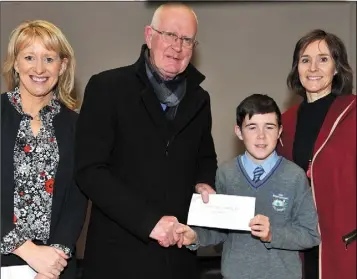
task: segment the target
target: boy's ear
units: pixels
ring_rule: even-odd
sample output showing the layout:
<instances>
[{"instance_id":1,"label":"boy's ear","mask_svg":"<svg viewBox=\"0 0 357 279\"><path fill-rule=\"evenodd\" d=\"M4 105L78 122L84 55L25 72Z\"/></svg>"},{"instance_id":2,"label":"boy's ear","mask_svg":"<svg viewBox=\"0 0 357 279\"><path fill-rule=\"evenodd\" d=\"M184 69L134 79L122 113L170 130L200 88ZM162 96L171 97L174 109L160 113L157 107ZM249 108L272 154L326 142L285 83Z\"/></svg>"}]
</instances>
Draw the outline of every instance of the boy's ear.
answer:
<instances>
[{"instance_id":1,"label":"boy's ear","mask_svg":"<svg viewBox=\"0 0 357 279\"><path fill-rule=\"evenodd\" d=\"M281 124L279 130L278 138L280 138L283 131L283 127Z\"/></svg>"},{"instance_id":2,"label":"boy's ear","mask_svg":"<svg viewBox=\"0 0 357 279\"><path fill-rule=\"evenodd\" d=\"M240 127L237 125L235 125L235 133L240 140L243 140L242 132Z\"/></svg>"}]
</instances>

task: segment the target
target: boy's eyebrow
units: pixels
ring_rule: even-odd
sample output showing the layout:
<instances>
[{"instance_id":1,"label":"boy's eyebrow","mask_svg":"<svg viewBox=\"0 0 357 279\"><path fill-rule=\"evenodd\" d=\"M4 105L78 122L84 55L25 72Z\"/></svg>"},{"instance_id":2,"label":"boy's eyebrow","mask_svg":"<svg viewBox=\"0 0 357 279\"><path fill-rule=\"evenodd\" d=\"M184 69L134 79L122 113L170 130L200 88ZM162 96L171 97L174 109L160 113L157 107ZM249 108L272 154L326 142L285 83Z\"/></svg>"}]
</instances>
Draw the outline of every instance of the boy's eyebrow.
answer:
<instances>
[{"instance_id":1,"label":"boy's eyebrow","mask_svg":"<svg viewBox=\"0 0 357 279\"><path fill-rule=\"evenodd\" d=\"M246 124L245 127L256 125L258 124L256 123L248 123L250 124ZM275 123L264 123L264 125L270 125L277 126Z\"/></svg>"}]
</instances>

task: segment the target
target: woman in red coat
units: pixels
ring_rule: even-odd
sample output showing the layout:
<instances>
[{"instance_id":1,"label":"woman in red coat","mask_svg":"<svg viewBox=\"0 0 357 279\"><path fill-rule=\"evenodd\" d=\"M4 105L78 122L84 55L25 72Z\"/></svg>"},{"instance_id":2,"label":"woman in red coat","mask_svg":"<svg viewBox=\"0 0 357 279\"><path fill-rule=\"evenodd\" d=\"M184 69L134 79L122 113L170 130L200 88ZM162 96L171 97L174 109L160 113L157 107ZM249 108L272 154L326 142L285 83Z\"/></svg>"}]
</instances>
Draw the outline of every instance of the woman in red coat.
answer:
<instances>
[{"instance_id":1,"label":"woman in red coat","mask_svg":"<svg viewBox=\"0 0 357 279\"><path fill-rule=\"evenodd\" d=\"M287 78L287 83L290 90L304 97L303 102L291 108L283 114L282 119L284 130L278 150L282 155L298 164L305 170L310 180L319 218L319 228L321 235L321 245L304 253L304 279L334 279L338 278L349 279L356 279L356 241L346 246L342 240L343 236L356 229L356 96L352 94L353 82L353 74L348 62L346 49L342 41L336 36L321 30L314 30L303 37L296 43L293 59L292 69Z\"/></svg>"}]
</instances>

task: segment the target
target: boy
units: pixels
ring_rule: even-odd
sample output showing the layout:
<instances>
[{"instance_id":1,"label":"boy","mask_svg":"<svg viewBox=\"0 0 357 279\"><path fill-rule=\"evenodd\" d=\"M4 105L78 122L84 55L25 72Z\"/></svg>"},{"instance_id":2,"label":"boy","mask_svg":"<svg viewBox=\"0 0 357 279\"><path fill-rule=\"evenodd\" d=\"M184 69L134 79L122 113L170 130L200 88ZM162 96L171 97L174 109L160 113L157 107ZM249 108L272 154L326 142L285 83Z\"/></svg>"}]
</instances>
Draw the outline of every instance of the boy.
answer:
<instances>
[{"instance_id":1,"label":"boy","mask_svg":"<svg viewBox=\"0 0 357 279\"><path fill-rule=\"evenodd\" d=\"M175 231L183 234L183 244L192 249L196 249L200 246L215 245L223 241L222 266L221 270L224 279L281 279L302 279L301 264L298 251L318 245L320 241L317 225L317 215L311 191L304 171L292 162L277 155L275 149L282 130L280 110L274 100L266 95L255 94L244 99L238 107L236 112L237 124L235 128L235 132L239 139L243 141L246 149L245 153L228 162L222 164L217 171L216 180L217 193L221 194L247 196L256 197L256 215L249 223L252 232L201 228L195 227L192 231L190 227L183 225Z\"/></svg>"}]
</instances>

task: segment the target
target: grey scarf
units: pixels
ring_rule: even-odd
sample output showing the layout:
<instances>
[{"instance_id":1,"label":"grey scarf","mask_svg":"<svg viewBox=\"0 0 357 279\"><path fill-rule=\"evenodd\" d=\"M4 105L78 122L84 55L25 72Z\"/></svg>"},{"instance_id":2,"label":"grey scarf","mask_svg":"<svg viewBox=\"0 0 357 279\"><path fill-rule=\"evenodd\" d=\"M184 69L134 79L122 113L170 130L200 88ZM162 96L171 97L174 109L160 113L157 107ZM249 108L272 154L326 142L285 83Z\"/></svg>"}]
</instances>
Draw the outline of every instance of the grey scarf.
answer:
<instances>
[{"instance_id":1,"label":"grey scarf","mask_svg":"<svg viewBox=\"0 0 357 279\"><path fill-rule=\"evenodd\" d=\"M165 115L168 120L174 120L177 110L179 104L186 92L186 79L184 74L180 74L171 80L163 80L159 74L157 68L151 62L149 58L149 52L147 48L144 53L146 68L146 72L149 80L160 103L164 104L168 107L165 110Z\"/></svg>"}]
</instances>

